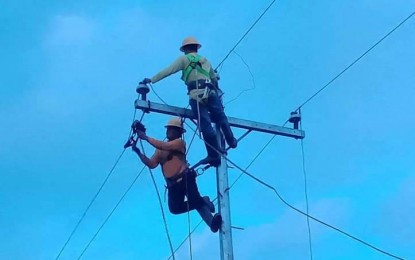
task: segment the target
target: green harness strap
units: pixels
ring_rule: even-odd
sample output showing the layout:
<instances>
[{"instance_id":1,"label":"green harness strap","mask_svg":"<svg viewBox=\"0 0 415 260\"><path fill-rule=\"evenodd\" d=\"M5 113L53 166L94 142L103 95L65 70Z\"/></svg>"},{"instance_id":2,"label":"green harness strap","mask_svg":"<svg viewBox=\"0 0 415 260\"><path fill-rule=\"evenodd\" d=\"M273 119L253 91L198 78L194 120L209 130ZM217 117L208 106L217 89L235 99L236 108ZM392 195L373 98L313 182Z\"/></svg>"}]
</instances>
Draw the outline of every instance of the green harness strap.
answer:
<instances>
[{"instance_id":1,"label":"green harness strap","mask_svg":"<svg viewBox=\"0 0 415 260\"><path fill-rule=\"evenodd\" d=\"M181 79L185 82L187 82L187 80L191 72L195 69L200 73L209 78L210 78L210 76L209 72L203 69L200 63L200 60L201 56L199 55L194 56L190 54L185 55L188 59L190 63L189 64L183 71Z\"/></svg>"}]
</instances>

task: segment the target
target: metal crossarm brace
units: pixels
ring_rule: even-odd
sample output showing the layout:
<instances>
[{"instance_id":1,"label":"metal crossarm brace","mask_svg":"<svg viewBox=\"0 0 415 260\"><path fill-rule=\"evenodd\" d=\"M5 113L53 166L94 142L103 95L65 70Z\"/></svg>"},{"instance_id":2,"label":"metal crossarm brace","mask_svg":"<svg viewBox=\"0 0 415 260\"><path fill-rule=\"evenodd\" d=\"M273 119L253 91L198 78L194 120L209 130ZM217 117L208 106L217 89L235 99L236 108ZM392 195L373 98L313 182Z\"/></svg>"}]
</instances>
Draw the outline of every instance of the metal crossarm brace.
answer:
<instances>
[{"instance_id":1,"label":"metal crossarm brace","mask_svg":"<svg viewBox=\"0 0 415 260\"><path fill-rule=\"evenodd\" d=\"M273 134L299 139L303 139L305 135L304 131L275 125L268 124L231 117L228 117L229 122L232 127L240 128L248 130L256 131L260 132ZM168 105L150 102L151 101L139 100L135 100L135 108L145 111L160 113L175 116L179 115L182 117L193 119L197 119L197 118L190 109L187 109Z\"/></svg>"}]
</instances>

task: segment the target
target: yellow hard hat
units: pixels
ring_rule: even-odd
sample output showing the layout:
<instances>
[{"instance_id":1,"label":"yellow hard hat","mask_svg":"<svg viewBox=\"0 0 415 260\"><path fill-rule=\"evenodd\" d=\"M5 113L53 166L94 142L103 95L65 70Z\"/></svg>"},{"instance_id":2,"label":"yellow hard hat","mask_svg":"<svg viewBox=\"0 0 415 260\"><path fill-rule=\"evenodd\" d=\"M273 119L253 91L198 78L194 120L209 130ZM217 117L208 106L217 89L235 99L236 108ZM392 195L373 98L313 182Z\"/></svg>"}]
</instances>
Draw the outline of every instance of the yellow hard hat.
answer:
<instances>
[{"instance_id":1,"label":"yellow hard hat","mask_svg":"<svg viewBox=\"0 0 415 260\"><path fill-rule=\"evenodd\" d=\"M187 132L186 131L183 127L183 126L182 122L180 118L175 117L175 118L170 119L168 122L165 126L166 127L175 127L179 128L183 130L183 132Z\"/></svg>"},{"instance_id":2,"label":"yellow hard hat","mask_svg":"<svg viewBox=\"0 0 415 260\"><path fill-rule=\"evenodd\" d=\"M184 52L183 47L184 47L188 45L193 45L193 44L197 45L197 49L201 48L202 46L197 40L195 37L190 36L188 37L187 37L183 40L182 45L180 48L180 51Z\"/></svg>"}]
</instances>

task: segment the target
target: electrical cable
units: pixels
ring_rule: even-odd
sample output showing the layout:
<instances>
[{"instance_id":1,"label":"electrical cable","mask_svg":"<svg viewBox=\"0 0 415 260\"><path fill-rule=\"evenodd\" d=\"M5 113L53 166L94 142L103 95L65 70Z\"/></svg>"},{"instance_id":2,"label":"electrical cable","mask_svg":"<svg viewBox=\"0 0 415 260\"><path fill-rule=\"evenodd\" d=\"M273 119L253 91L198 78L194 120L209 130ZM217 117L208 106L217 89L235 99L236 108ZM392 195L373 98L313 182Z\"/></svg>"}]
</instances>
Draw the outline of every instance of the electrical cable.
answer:
<instances>
[{"instance_id":1,"label":"electrical cable","mask_svg":"<svg viewBox=\"0 0 415 260\"><path fill-rule=\"evenodd\" d=\"M60 257L67 245L77 230L92 205L95 201L98 196L107 182L109 178L112 174L115 168L126 150L126 148L124 148L122 152L119 156L115 163L107 175L100 187L96 193L93 197L86 209L83 213L81 217L72 231L70 235L64 244L59 253L55 259L56 260ZM134 122L136 115L137 109L134 109L133 117L132 122ZM143 118L145 113L143 111L140 120L140 122ZM129 136L130 138L132 131L132 129L130 129Z\"/></svg>"},{"instance_id":2,"label":"electrical cable","mask_svg":"<svg viewBox=\"0 0 415 260\"><path fill-rule=\"evenodd\" d=\"M234 46L225 57L218 65L215 69L216 70L221 66L222 66L224 62L234 50L247 35L254 27L260 20L271 7L276 1L277 0L273 0L263 12L252 25L246 32L242 37Z\"/></svg>"},{"instance_id":3,"label":"electrical cable","mask_svg":"<svg viewBox=\"0 0 415 260\"><path fill-rule=\"evenodd\" d=\"M322 87L315 93L299 106L298 107L295 111L297 111L309 102L320 93L325 89L332 83L349 69L378 45L389 36L402 25L412 17L415 13L415 11L414 11L400 23L395 27L379 40L360 56L356 59L349 65L326 84Z\"/></svg>"},{"instance_id":4,"label":"electrical cable","mask_svg":"<svg viewBox=\"0 0 415 260\"><path fill-rule=\"evenodd\" d=\"M124 149L118 157L116 161L100 186L98 190L93 197L87 207L84 211L82 215L73 229L70 234L66 241L60 250L58 254L55 259L59 259L59 258L70 241L88 212L91 207L107 182L109 178L112 174L114 170L124 153L126 149Z\"/></svg>"},{"instance_id":5,"label":"electrical cable","mask_svg":"<svg viewBox=\"0 0 415 260\"><path fill-rule=\"evenodd\" d=\"M107 222L118 207L127 194L130 190L141 175L144 170L146 167L144 166L124 193L111 211L109 215L106 218L97 231L93 236L81 253L79 257L77 258L78 260L82 258L82 257L86 251L90 246L97 236Z\"/></svg>"}]
</instances>

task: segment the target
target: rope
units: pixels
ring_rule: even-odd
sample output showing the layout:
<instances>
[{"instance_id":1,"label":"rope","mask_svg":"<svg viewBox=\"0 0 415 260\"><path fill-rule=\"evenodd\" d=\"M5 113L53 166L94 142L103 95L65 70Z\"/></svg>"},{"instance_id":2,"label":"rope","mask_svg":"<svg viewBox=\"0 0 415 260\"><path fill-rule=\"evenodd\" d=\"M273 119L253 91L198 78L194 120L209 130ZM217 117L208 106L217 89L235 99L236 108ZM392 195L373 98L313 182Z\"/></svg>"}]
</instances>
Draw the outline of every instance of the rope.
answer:
<instances>
[{"instance_id":1,"label":"rope","mask_svg":"<svg viewBox=\"0 0 415 260\"><path fill-rule=\"evenodd\" d=\"M187 173L185 177L186 181L186 192L187 202L186 200L187 208L187 212L188 228L189 246L190 259L192 260L193 259L192 248L191 230L191 226L190 211L189 203L188 186L188 177Z\"/></svg>"},{"instance_id":2,"label":"rope","mask_svg":"<svg viewBox=\"0 0 415 260\"><path fill-rule=\"evenodd\" d=\"M188 146L187 151L186 149L186 154L185 155L187 156L190 150L192 144L196 135L196 132L194 132L189 145Z\"/></svg>"},{"instance_id":3,"label":"rope","mask_svg":"<svg viewBox=\"0 0 415 260\"><path fill-rule=\"evenodd\" d=\"M154 187L156 191L160 208L161 211L164 224L165 230L169 244L170 249L173 257L173 260L175 260L175 258L172 244L170 236L168 229L167 223L163 207L161 197L154 178L152 170L148 167L147 167L149 171ZM140 140L140 144L143 151L144 156L145 155L145 151L141 139Z\"/></svg>"}]
</instances>

